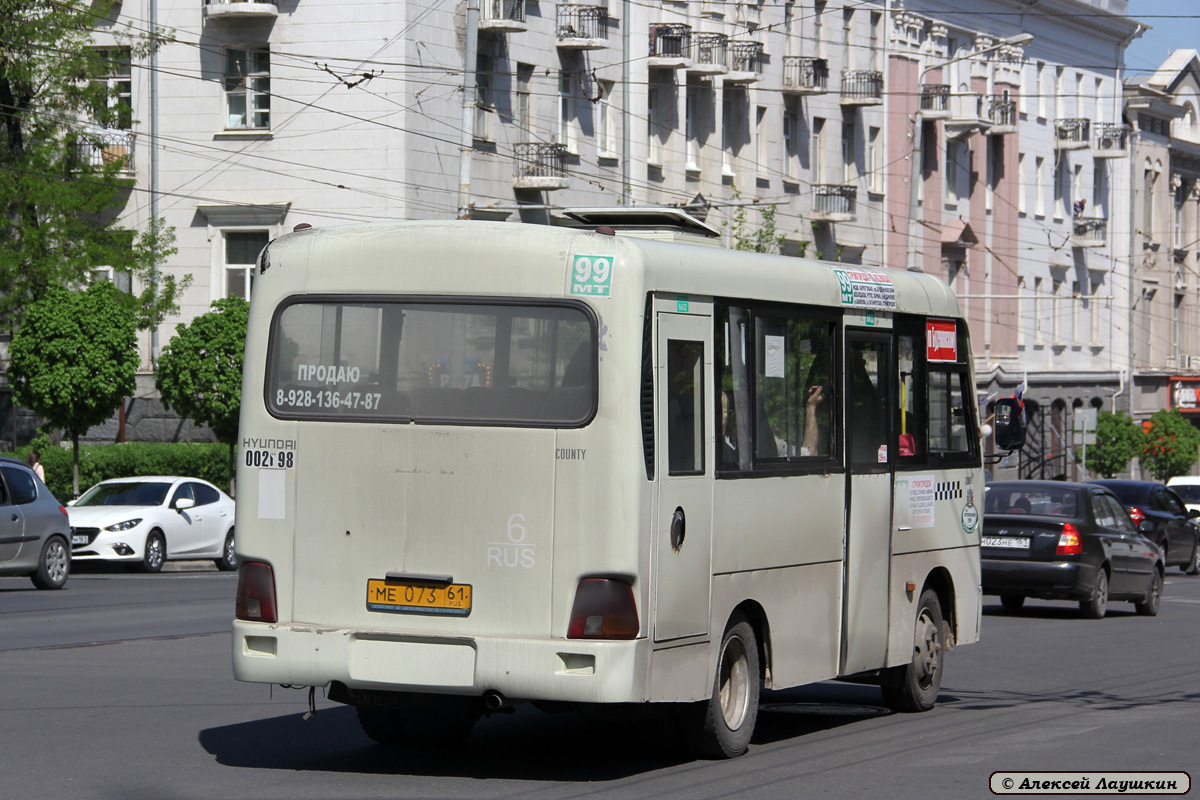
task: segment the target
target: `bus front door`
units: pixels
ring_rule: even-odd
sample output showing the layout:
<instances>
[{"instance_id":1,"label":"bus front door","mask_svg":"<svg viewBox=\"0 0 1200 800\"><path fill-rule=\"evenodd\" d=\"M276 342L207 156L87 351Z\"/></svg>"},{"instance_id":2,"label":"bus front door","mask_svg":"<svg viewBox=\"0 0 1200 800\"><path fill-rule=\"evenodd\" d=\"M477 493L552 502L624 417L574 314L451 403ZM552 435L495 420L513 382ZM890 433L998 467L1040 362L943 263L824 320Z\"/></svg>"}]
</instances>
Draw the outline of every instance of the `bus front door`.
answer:
<instances>
[{"instance_id":1,"label":"bus front door","mask_svg":"<svg viewBox=\"0 0 1200 800\"><path fill-rule=\"evenodd\" d=\"M658 487L654 549L655 555L654 613L653 634L656 642L709 633L711 570L712 485L712 456L706 452L712 437L706 429L710 417L705 410L710 389L707 383L711 375L711 318L706 316L661 313L657 316L656 403L656 471Z\"/></svg>"},{"instance_id":2,"label":"bus front door","mask_svg":"<svg viewBox=\"0 0 1200 800\"><path fill-rule=\"evenodd\" d=\"M889 334L847 331L845 382L847 457L849 469L842 620L843 629L840 674L847 675L883 667L886 663L890 560L892 453L890 428L891 346Z\"/></svg>"}]
</instances>

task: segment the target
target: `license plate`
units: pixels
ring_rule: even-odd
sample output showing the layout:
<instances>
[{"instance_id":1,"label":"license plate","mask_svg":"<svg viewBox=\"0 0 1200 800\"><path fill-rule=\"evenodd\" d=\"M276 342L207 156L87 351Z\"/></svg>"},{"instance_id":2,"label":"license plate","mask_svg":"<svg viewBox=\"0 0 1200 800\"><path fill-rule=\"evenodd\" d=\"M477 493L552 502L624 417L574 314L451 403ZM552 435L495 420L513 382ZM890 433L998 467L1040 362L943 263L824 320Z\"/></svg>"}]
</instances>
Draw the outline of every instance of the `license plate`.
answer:
<instances>
[{"instance_id":1,"label":"license plate","mask_svg":"<svg viewBox=\"0 0 1200 800\"><path fill-rule=\"evenodd\" d=\"M72 546L78 546L87 545L89 538L87 534L72 534L71 541Z\"/></svg>"},{"instance_id":2,"label":"license plate","mask_svg":"<svg viewBox=\"0 0 1200 800\"><path fill-rule=\"evenodd\" d=\"M433 584L413 582L397 582L380 579L369 579L367 589L367 607L370 611L451 616L469 616L471 609L472 586L455 584Z\"/></svg>"},{"instance_id":3,"label":"license plate","mask_svg":"<svg viewBox=\"0 0 1200 800\"><path fill-rule=\"evenodd\" d=\"M1026 537L983 536L981 543L983 547L988 547L1012 549L1028 549L1030 545L1030 539Z\"/></svg>"}]
</instances>

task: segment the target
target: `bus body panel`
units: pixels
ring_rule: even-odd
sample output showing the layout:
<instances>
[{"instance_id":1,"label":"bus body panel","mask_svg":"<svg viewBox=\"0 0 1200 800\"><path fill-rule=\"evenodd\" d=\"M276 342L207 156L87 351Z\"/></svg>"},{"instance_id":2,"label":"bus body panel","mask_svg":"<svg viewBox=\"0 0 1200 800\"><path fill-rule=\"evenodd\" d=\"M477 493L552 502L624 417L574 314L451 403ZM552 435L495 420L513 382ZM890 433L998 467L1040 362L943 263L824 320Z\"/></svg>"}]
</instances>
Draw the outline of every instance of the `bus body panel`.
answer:
<instances>
[{"instance_id":1,"label":"bus body panel","mask_svg":"<svg viewBox=\"0 0 1200 800\"><path fill-rule=\"evenodd\" d=\"M338 681L360 688L476 694L495 689L512 698L596 702L685 701L709 697L722 632L738 606L762 609L772 685L778 688L837 676L843 629L846 471L824 473L717 480L710 460L703 471L711 486L711 566L699 576L711 584L706 630L677 629L675 642L653 642L656 614L678 614L680 598L659 593L671 499L662 495L665 442L661 419L656 421L654 477L649 478L642 441L642 355L648 292L654 311L711 314L713 298L732 297L841 309L841 287L835 268L810 262L568 230L503 224L426 222L316 229L284 237L269 246L269 270L256 276L242 401L242 448L268 440L293 442L297 465L280 476L238 460L239 558L273 564L280 623L234 622L234 668L237 679L308 686ZM598 335L598 403L595 418L582 428L350 423L272 418L263 405L269 321L281 301L308 295L419 298L532 298L586 303L595 315ZM914 599L904 592L906 579L921 583L938 569L952 575L958 643L978 639L978 539L944 523L962 504L938 499L938 527L895 533L888 582L887 664L899 666L912 651ZM573 595L582 577L616 577L632 585L641 629L632 642L566 639ZM390 573L450 576L474 589L470 616L446 617L369 611L366 580ZM959 319L958 303L946 285L927 276L889 270L900 311ZM581 257L613 257L609 295L572 295L572 274ZM705 403L712 400L712 320L706 317ZM716 437L707 416L703 444L713 454ZM962 468L946 474L961 483Z\"/></svg>"}]
</instances>

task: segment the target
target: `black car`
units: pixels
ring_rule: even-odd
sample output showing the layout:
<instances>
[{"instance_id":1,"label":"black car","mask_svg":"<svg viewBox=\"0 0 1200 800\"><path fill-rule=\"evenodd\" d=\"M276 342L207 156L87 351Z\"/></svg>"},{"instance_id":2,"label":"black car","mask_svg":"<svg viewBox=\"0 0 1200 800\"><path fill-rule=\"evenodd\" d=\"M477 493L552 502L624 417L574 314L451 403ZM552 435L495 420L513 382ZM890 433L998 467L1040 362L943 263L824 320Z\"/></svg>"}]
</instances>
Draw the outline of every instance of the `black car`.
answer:
<instances>
[{"instance_id":1,"label":"black car","mask_svg":"<svg viewBox=\"0 0 1200 800\"><path fill-rule=\"evenodd\" d=\"M1107 480L1090 481L1111 490L1121 501L1137 525L1146 520L1153 522L1153 529L1146 531L1146 535L1163 549L1164 563L1169 566L1178 566L1188 575L1200 574L1200 528L1196 521L1200 515L1200 511L1189 511L1177 493L1163 484L1151 481Z\"/></svg>"},{"instance_id":2,"label":"black car","mask_svg":"<svg viewBox=\"0 0 1200 800\"><path fill-rule=\"evenodd\" d=\"M1158 613L1164 579L1164 563L1159 547L1139 531L1117 496L1101 486L1053 481L996 481L986 484L981 549L983 594L998 594L1005 610L1018 611L1026 598L1077 600L1084 616L1099 619L1105 615L1109 600L1131 600L1139 614L1152 616Z\"/></svg>"}]
</instances>

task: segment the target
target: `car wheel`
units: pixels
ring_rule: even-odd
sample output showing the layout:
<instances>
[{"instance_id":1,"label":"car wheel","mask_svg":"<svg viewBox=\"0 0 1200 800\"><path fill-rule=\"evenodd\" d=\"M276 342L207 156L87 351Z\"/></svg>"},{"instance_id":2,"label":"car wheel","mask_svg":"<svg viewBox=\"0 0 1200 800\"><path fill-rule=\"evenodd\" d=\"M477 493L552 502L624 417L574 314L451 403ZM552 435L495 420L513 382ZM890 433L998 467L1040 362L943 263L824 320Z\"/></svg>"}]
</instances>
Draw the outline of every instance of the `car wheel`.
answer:
<instances>
[{"instance_id":1,"label":"car wheel","mask_svg":"<svg viewBox=\"0 0 1200 800\"><path fill-rule=\"evenodd\" d=\"M1011 613L1016 613L1022 610L1026 597L1019 594L1001 594L999 599L1004 610Z\"/></svg>"},{"instance_id":2,"label":"car wheel","mask_svg":"<svg viewBox=\"0 0 1200 800\"><path fill-rule=\"evenodd\" d=\"M943 618L937 593L927 588L920 596L914 632L912 660L907 665L893 669L892 676L900 679L894 683L882 685L884 700L889 707L898 712L923 712L933 708L939 691L943 669L945 644Z\"/></svg>"},{"instance_id":3,"label":"car wheel","mask_svg":"<svg viewBox=\"0 0 1200 800\"><path fill-rule=\"evenodd\" d=\"M1106 570L1102 567L1097 573L1096 581L1091 598L1080 602L1080 608L1083 615L1088 618L1095 619L1100 619L1105 616L1108 602L1108 580Z\"/></svg>"},{"instance_id":4,"label":"car wheel","mask_svg":"<svg viewBox=\"0 0 1200 800\"><path fill-rule=\"evenodd\" d=\"M147 573L156 573L160 572L166 559L166 541L161 531L154 529L148 535L145 543L143 559L140 565L140 571Z\"/></svg>"},{"instance_id":5,"label":"car wheel","mask_svg":"<svg viewBox=\"0 0 1200 800\"><path fill-rule=\"evenodd\" d=\"M39 559L37 570L30 576L35 587L42 590L56 590L65 587L70 571L70 554L64 540L57 536L52 536L43 544Z\"/></svg>"},{"instance_id":6,"label":"car wheel","mask_svg":"<svg viewBox=\"0 0 1200 800\"><path fill-rule=\"evenodd\" d=\"M760 690L760 674L757 642L753 627L744 619L739 619L727 629L721 642L712 694L708 700L694 705L682 713L678 720L683 741L694 754L708 758L730 758L742 755L748 747L756 723Z\"/></svg>"},{"instance_id":7,"label":"car wheel","mask_svg":"<svg viewBox=\"0 0 1200 800\"><path fill-rule=\"evenodd\" d=\"M1164 581L1162 571L1156 568L1153 573L1151 584L1145 597L1134 604L1137 614L1145 616L1157 616L1159 609Z\"/></svg>"},{"instance_id":8,"label":"car wheel","mask_svg":"<svg viewBox=\"0 0 1200 800\"><path fill-rule=\"evenodd\" d=\"M232 571L237 569L238 563L235 551L235 543L234 530L230 529L224 541L221 557L215 560L217 568L222 571Z\"/></svg>"},{"instance_id":9,"label":"car wheel","mask_svg":"<svg viewBox=\"0 0 1200 800\"><path fill-rule=\"evenodd\" d=\"M1196 543L1195 543L1190 561L1185 565L1181 566L1181 571L1189 575L1195 575L1200 574L1200 538L1199 536Z\"/></svg>"}]
</instances>

